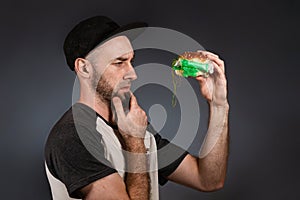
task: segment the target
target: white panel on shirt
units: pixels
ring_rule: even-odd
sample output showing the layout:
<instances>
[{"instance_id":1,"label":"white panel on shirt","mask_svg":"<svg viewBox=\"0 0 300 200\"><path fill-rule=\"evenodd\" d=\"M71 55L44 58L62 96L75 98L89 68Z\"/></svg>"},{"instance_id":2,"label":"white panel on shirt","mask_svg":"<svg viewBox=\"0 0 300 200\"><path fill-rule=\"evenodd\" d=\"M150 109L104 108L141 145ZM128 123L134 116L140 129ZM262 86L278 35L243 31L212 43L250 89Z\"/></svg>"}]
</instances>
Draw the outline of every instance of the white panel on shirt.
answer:
<instances>
[{"instance_id":1,"label":"white panel on shirt","mask_svg":"<svg viewBox=\"0 0 300 200\"><path fill-rule=\"evenodd\" d=\"M105 123L99 116L96 122L96 129L102 136L102 142L104 149L106 159L111 162L113 166L118 172L120 176L124 179L125 171L125 160L122 152L122 148L120 143L112 128ZM154 137L151 133L147 131L145 137L144 142L145 146L148 150L148 158L150 182L150 189L151 187L150 196L150 200L159 200L158 184L157 163L156 142Z\"/></svg>"}]
</instances>

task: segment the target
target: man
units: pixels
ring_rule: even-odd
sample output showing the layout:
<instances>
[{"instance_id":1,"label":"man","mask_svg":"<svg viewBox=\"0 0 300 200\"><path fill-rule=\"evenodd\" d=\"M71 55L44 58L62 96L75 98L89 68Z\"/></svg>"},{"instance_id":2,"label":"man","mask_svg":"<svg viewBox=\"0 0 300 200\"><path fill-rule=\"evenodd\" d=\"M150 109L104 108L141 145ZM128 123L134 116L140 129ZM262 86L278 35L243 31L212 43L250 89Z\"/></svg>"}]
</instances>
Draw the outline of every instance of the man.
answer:
<instances>
[{"instance_id":1,"label":"man","mask_svg":"<svg viewBox=\"0 0 300 200\"><path fill-rule=\"evenodd\" d=\"M134 53L128 36L121 32L134 27L140 27L145 25L137 23L121 27L107 17L97 16L83 21L73 28L65 40L64 49L67 62L71 69L75 71L80 83L80 99L62 117L54 126L47 140L45 149L46 169L52 192L53 200L79 198L91 200L124 199L158 199L158 182L163 185L169 180L203 191L213 191L223 187L226 173L228 150L228 116L229 106L227 100L227 90L224 63L218 56L209 52L201 52L201 56L205 56L213 62L215 71L213 75L207 78L199 76L195 78L199 83L201 92L208 101L210 106L210 117L208 131L199 156L195 157L177 146L162 138L152 128L148 123L146 114L138 104L137 100L130 90L131 83L137 76L131 63L134 57ZM162 164L166 158L173 157L177 156L169 162Z\"/></svg>"}]
</instances>

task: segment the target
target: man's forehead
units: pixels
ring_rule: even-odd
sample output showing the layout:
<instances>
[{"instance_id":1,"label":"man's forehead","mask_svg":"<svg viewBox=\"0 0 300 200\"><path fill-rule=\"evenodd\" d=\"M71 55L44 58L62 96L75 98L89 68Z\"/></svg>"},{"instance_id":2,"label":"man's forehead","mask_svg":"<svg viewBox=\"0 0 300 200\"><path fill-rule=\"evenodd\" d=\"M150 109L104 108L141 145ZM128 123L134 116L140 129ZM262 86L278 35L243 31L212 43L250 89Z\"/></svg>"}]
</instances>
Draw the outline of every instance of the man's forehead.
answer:
<instances>
[{"instance_id":1,"label":"man's forehead","mask_svg":"<svg viewBox=\"0 0 300 200\"><path fill-rule=\"evenodd\" d=\"M107 56L111 59L114 59L129 53L133 53L133 49L129 40L126 36L118 36L107 41L94 49L95 52L100 53L101 56Z\"/></svg>"}]
</instances>

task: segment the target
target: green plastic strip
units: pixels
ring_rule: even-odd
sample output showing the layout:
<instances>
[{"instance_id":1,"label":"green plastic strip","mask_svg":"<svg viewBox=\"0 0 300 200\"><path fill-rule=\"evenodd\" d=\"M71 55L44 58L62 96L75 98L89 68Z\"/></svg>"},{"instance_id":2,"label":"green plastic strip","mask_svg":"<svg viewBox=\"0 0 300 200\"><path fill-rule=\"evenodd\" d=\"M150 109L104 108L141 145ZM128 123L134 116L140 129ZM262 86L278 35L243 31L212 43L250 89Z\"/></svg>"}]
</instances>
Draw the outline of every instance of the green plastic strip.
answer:
<instances>
[{"instance_id":1,"label":"green plastic strip","mask_svg":"<svg viewBox=\"0 0 300 200\"><path fill-rule=\"evenodd\" d=\"M209 64L207 63L202 63L179 58L179 60L177 60L173 61L172 66L173 70L183 70L183 74L181 74L185 77L192 76L190 77L195 77L197 76L199 71L203 72L204 73L208 73Z\"/></svg>"}]
</instances>

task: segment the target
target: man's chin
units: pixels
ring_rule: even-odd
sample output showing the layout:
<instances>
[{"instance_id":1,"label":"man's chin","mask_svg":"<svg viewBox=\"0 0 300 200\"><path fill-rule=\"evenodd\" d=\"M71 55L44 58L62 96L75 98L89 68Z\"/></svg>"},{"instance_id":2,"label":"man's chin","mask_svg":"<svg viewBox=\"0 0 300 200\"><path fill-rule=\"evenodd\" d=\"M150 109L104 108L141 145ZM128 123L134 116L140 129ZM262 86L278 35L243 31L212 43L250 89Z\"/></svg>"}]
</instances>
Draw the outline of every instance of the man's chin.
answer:
<instances>
[{"instance_id":1,"label":"man's chin","mask_svg":"<svg viewBox=\"0 0 300 200\"><path fill-rule=\"evenodd\" d=\"M112 99L114 97L119 97L121 99L122 105L124 109L124 113L125 111L126 115L129 111L130 107L130 103L131 93L130 91L126 92L120 92L119 90L119 92L112 95ZM112 106L113 111L113 113L115 109L112 103L113 108Z\"/></svg>"},{"instance_id":2,"label":"man's chin","mask_svg":"<svg viewBox=\"0 0 300 200\"><path fill-rule=\"evenodd\" d=\"M119 97L121 100L124 108L125 105L125 107L129 107L130 97L131 99L131 94L130 90L129 90L125 92L119 91L111 96L113 97L111 98L115 97Z\"/></svg>"}]
</instances>

